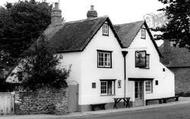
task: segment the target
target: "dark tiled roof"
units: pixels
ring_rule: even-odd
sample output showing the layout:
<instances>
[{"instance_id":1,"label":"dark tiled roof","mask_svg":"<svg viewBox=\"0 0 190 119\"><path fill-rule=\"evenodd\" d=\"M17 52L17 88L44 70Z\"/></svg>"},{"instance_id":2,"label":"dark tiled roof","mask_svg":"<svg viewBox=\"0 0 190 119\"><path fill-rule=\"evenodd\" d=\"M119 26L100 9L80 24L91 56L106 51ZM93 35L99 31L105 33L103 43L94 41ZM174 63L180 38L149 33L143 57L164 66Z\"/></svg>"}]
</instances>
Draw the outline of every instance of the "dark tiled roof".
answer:
<instances>
[{"instance_id":1,"label":"dark tiled roof","mask_svg":"<svg viewBox=\"0 0 190 119\"><path fill-rule=\"evenodd\" d=\"M128 48L136 36L142 25L143 25L144 21L139 21L137 22L129 23L117 25L114 25L114 27L116 31L117 32L120 39L121 39L121 44L122 42L123 47Z\"/></svg>"},{"instance_id":2,"label":"dark tiled roof","mask_svg":"<svg viewBox=\"0 0 190 119\"><path fill-rule=\"evenodd\" d=\"M161 62L167 66L168 67L190 67L190 51L187 49L186 48L172 47L168 45L167 48L164 48L164 45L161 45L159 48L163 56L163 59L162 57Z\"/></svg>"},{"instance_id":3,"label":"dark tiled roof","mask_svg":"<svg viewBox=\"0 0 190 119\"><path fill-rule=\"evenodd\" d=\"M87 46L90 41L100 28L103 24L106 20L107 21L111 28L121 47L122 47L118 36L114 29L112 24L110 20L107 16L103 17L89 18L87 19L69 22L65 22L63 25L53 26L50 25L44 32L45 35L48 40L49 44L49 47L56 49L57 52L72 52L81 51ZM31 55L30 54L35 50L37 43L39 44L39 42L36 42L24 53L23 54Z\"/></svg>"},{"instance_id":4,"label":"dark tiled roof","mask_svg":"<svg viewBox=\"0 0 190 119\"><path fill-rule=\"evenodd\" d=\"M159 55L159 56L163 57L162 56L159 50L157 45L154 40L152 35L145 21L136 21L138 22L134 22L125 24L115 25L114 27L116 31L117 32L120 39L123 47L126 48L128 48L131 44L134 39L139 31L141 29L142 25L146 25L145 26L152 41Z\"/></svg>"},{"instance_id":5,"label":"dark tiled roof","mask_svg":"<svg viewBox=\"0 0 190 119\"><path fill-rule=\"evenodd\" d=\"M47 39L51 39L55 34L56 32L60 30L63 26L64 25L59 24L61 25L49 25L44 32L43 32L45 36ZM30 47L21 54L21 56L29 55L33 53L34 52L35 52L37 45L38 40L39 42L39 39L33 43Z\"/></svg>"},{"instance_id":6,"label":"dark tiled roof","mask_svg":"<svg viewBox=\"0 0 190 119\"><path fill-rule=\"evenodd\" d=\"M98 18L94 18L82 20L72 22L68 22L64 23L63 27L57 32L54 35L51 39L49 39L50 46L57 49L58 52L67 52L73 51L71 52L78 51L82 51L87 45L93 37L103 24L103 23L110 18L106 17L96 17Z\"/></svg>"}]
</instances>

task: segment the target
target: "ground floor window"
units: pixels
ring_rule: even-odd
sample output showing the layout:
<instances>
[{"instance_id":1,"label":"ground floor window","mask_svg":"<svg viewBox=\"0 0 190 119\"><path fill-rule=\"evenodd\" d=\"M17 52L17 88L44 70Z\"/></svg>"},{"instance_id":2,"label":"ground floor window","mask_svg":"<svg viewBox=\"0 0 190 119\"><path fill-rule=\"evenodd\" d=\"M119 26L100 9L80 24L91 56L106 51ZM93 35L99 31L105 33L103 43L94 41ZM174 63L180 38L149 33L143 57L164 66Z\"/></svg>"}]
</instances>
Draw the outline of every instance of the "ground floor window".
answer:
<instances>
[{"instance_id":1,"label":"ground floor window","mask_svg":"<svg viewBox=\"0 0 190 119\"><path fill-rule=\"evenodd\" d=\"M101 88L100 86L101 89L100 88L101 91L101 95L115 95L115 80L102 80L100 81L101 85Z\"/></svg>"},{"instance_id":2,"label":"ground floor window","mask_svg":"<svg viewBox=\"0 0 190 119\"><path fill-rule=\"evenodd\" d=\"M145 85L146 93L149 94L147 93L152 93L153 91L153 84L152 80L148 81L145 81Z\"/></svg>"}]
</instances>

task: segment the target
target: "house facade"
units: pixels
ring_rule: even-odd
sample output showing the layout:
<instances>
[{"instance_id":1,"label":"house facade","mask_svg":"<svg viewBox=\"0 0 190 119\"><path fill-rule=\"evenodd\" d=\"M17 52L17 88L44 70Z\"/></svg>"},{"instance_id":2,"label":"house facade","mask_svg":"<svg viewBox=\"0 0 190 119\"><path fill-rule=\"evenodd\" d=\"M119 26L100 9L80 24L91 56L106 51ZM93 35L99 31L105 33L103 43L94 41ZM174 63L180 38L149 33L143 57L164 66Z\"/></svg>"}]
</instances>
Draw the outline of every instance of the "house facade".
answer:
<instances>
[{"instance_id":1,"label":"house facade","mask_svg":"<svg viewBox=\"0 0 190 119\"><path fill-rule=\"evenodd\" d=\"M120 97L130 97L130 100L133 106L139 106L144 105L147 99L161 98L174 96L174 74L160 62L161 54L158 49L145 22L141 21L127 24L113 25L108 16L98 17L92 5L87 14L87 19L69 22L65 22L61 24L60 15L60 11L55 7L53 11L53 18L52 23L48 29L45 32L49 39L49 45L57 50L57 55L63 57L60 67L71 67L71 71L68 80L69 84L79 84L78 97L78 103L79 111L86 111L91 109L89 105L94 104L106 103L106 108L113 108L113 98Z\"/></svg>"},{"instance_id":2,"label":"house facade","mask_svg":"<svg viewBox=\"0 0 190 119\"><path fill-rule=\"evenodd\" d=\"M174 90L174 74L160 62L160 57L162 57L155 42L152 38L152 36L146 24L146 22L140 21L138 22L131 23L127 24L117 25L114 27L116 28L125 48L122 48L127 51L128 51L128 53L126 57L127 77L128 78L127 83L127 96L131 97L131 101L133 102L134 106L142 105L144 104L144 100L151 99L166 97L170 97L175 95ZM139 53L143 56L142 60L142 64L138 64L139 58ZM167 84L171 84L170 86Z\"/></svg>"}]
</instances>

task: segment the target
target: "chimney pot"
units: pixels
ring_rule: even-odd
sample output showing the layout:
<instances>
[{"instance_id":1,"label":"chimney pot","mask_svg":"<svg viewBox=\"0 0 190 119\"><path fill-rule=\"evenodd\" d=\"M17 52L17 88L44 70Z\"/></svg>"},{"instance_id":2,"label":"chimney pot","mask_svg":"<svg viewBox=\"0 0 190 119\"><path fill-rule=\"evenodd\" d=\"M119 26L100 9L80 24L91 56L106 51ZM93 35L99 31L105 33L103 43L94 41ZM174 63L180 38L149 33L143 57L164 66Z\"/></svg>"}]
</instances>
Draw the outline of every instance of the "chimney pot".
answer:
<instances>
[{"instance_id":1,"label":"chimney pot","mask_svg":"<svg viewBox=\"0 0 190 119\"><path fill-rule=\"evenodd\" d=\"M91 10L94 10L94 5L91 5Z\"/></svg>"},{"instance_id":2,"label":"chimney pot","mask_svg":"<svg viewBox=\"0 0 190 119\"><path fill-rule=\"evenodd\" d=\"M59 8L59 3L57 2L55 2L55 5L54 9L58 10Z\"/></svg>"}]
</instances>

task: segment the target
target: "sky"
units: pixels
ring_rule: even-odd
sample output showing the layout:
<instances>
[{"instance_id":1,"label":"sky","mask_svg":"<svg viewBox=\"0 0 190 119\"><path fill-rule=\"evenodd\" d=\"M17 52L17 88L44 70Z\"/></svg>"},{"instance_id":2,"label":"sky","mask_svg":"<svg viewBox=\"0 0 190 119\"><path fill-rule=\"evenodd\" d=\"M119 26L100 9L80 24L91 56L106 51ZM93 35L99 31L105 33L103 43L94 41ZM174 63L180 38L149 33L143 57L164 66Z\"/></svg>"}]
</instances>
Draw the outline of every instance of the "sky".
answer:
<instances>
[{"instance_id":1,"label":"sky","mask_svg":"<svg viewBox=\"0 0 190 119\"><path fill-rule=\"evenodd\" d=\"M66 22L67 21L72 21L86 18L86 14L89 9L90 9L90 5L94 5L95 10L98 12L98 16L105 16L105 15L109 16L113 24L118 24L132 22L143 20L143 16L147 14L154 13L156 13L157 9L164 7L162 6L164 5L157 0L45 0L50 3L54 3L60 1L60 9L62 10L62 14ZM19 0L0 0L0 4L1 6L5 4L7 2L15 2ZM43 1L41 0L35 0L38 1Z\"/></svg>"}]
</instances>

